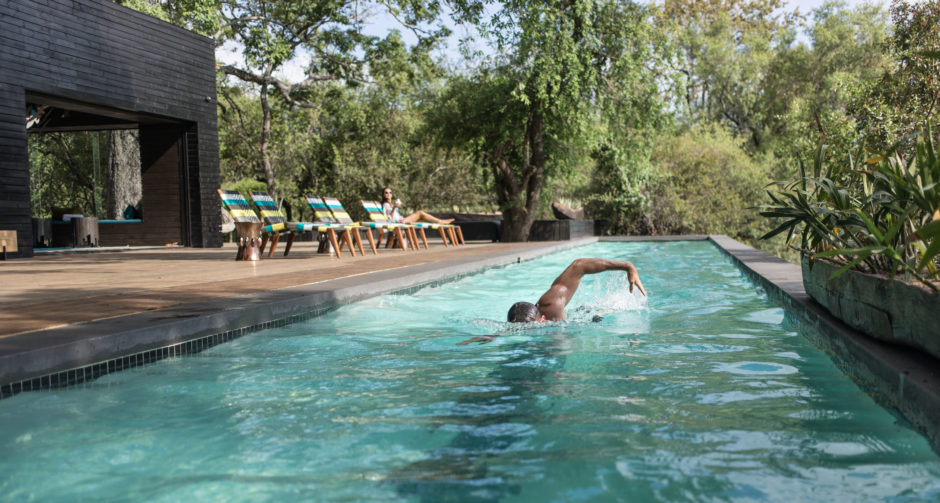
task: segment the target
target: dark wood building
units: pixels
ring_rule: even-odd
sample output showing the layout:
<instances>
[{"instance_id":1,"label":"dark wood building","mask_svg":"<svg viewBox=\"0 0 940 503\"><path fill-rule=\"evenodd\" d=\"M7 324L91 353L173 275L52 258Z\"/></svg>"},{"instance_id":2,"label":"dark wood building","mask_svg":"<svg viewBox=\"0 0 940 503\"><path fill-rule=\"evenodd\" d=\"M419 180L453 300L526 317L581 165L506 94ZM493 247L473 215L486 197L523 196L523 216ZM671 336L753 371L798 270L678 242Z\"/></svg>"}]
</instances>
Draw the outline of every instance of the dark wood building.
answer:
<instances>
[{"instance_id":1,"label":"dark wood building","mask_svg":"<svg viewBox=\"0 0 940 503\"><path fill-rule=\"evenodd\" d=\"M19 256L33 256L27 139L27 118L38 108L55 111L49 123L60 130L92 130L136 128L139 132L142 174L141 222L101 227L102 244L159 245L174 242L193 247L221 247L219 199L216 192L220 179L217 129L214 46L212 40L106 0L0 0L0 230L16 230Z\"/></svg>"}]
</instances>

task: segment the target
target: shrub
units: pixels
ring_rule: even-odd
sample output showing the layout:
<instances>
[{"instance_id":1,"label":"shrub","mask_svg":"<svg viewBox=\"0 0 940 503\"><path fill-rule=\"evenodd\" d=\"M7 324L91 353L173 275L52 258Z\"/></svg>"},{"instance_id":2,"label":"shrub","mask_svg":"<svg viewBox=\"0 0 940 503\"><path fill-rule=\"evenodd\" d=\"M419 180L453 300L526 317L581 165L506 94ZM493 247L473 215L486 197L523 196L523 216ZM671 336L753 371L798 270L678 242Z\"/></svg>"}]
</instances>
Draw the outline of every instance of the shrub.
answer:
<instances>
[{"instance_id":1,"label":"shrub","mask_svg":"<svg viewBox=\"0 0 940 503\"><path fill-rule=\"evenodd\" d=\"M605 144L596 150L591 156L595 164L588 193L584 198L586 211L590 218L604 222L604 232L610 234L654 234L655 229L648 220L646 215L649 204L648 186L650 179L650 169L648 161L632 158L629 153L613 145Z\"/></svg>"},{"instance_id":2,"label":"shrub","mask_svg":"<svg viewBox=\"0 0 940 503\"><path fill-rule=\"evenodd\" d=\"M761 216L785 220L767 234L764 238L787 232L787 243L800 235L802 254L816 258L828 258L843 266L832 277L851 269L891 276L901 273L919 280L932 289L938 290L928 279L938 279L937 258L940 246L940 161L929 127L919 136L916 151L907 160L896 152L874 156L858 166L851 156L848 163L826 164L825 159L825 146L821 145L817 150L811 174L800 163L800 177L795 181L779 183L780 191L769 193L773 203L761 207Z\"/></svg>"},{"instance_id":3,"label":"shrub","mask_svg":"<svg viewBox=\"0 0 940 503\"><path fill-rule=\"evenodd\" d=\"M654 152L652 162L658 169L658 176L651 190L653 197L648 214L657 231L664 234L726 234L749 242L761 235L763 222L752 208L758 205L763 198L764 189L770 182L765 170L745 152L740 143L731 134L719 127L709 127L686 132L663 145Z\"/></svg>"}]
</instances>

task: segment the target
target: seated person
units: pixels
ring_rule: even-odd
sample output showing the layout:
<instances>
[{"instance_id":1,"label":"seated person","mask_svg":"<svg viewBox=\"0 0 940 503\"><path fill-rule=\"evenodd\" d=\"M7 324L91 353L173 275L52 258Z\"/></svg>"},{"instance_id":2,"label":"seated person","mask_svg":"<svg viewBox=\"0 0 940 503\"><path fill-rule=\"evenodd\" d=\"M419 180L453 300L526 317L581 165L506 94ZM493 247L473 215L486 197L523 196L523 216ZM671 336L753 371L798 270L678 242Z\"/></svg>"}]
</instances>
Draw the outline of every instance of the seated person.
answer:
<instances>
[{"instance_id":1,"label":"seated person","mask_svg":"<svg viewBox=\"0 0 940 503\"><path fill-rule=\"evenodd\" d=\"M383 212L388 220L392 222L405 223L426 222L440 224L448 224L452 223L454 219L439 219L421 209L404 217L400 216L399 209L402 205L400 199L393 199L392 189L386 187L383 191L381 199Z\"/></svg>"}]
</instances>

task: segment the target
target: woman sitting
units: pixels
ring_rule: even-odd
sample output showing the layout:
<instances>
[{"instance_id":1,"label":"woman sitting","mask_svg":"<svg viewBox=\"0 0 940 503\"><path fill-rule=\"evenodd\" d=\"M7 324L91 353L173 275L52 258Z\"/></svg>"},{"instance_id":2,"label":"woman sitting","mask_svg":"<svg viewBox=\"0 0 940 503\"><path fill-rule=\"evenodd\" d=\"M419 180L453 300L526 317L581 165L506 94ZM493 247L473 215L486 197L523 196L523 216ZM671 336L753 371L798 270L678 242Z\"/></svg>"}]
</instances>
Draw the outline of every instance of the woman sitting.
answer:
<instances>
[{"instance_id":1,"label":"woman sitting","mask_svg":"<svg viewBox=\"0 0 940 503\"><path fill-rule=\"evenodd\" d=\"M404 217L400 215L399 210L402 206L401 199L393 199L393 194L391 189L387 187L383 191L381 200L383 212L388 220L393 222L404 223L426 222L440 224L450 224L455 219L440 219L422 210L419 210Z\"/></svg>"}]
</instances>

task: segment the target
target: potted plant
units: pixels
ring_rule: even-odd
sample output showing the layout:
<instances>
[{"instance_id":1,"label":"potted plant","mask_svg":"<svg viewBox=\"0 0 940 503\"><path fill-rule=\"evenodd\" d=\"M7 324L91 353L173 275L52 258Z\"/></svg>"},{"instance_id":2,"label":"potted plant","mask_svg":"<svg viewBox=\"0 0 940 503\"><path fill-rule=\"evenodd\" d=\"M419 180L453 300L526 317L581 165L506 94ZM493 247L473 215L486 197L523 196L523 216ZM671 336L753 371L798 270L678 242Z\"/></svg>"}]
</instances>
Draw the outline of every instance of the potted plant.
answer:
<instances>
[{"instance_id":1,"label":"potted plant","mask_svg":"<svg viewBox=\"0 0 940 503\"><path fill-rule=\"evenodd\" d=\"M788 244L800 235L804 287L808 294L849 325L876 338L919 347L940 358L940 292L940 276L938 272L940 244L940 161L929 127L918 137L915 151L905 159L897 151L871 157L859 165L851 155L846 165L825 164L825 145L818 148L810 174L801 162L798 180L779 184L779 192L770 192L771 204L761 206L761 216L784 220L762 239L786 232Z\"/></svg>"}]
</instances>

